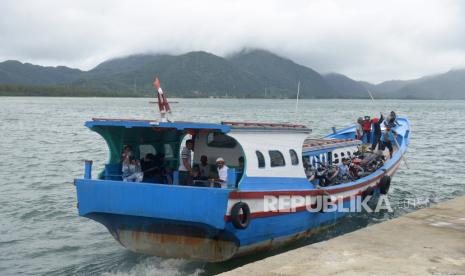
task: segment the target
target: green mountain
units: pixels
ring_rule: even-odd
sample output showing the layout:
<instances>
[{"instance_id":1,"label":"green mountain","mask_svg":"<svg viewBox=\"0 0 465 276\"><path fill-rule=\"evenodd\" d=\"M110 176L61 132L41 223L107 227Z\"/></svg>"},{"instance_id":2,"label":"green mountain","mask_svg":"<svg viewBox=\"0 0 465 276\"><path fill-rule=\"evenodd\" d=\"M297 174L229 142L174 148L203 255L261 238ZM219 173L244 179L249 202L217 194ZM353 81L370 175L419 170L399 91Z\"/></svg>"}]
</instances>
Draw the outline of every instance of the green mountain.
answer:
<instances>
[{"instance_id":1,"label":"green mountain","mask_svg":"<svg viewBox=\"0 0 465 276\"><path fill-rule=\"evenodd\" d=\"M102 90L120 90L133 91L137 94L146 94L153 93L152 83L155 76L159 76L164 90L175 96L188 96L192 97L209 96L223 96L227 95L238 97L253 96L252 92L260 85L255 76L241 70L225 59L206 52L191 52L186 54L177 56L167 55L145 56L131 56L107 61L88 72L80 79L74 82L73 85L96 88Z\"/></svg>"},{"instance_id":2,"label":"green mountain","mask_svg":"<svg viewBox=\"0 0 465 276\"><path fill-rule=\"evenodd\" d=\"M405 81L399 89L395 91L386 93L385 97L398 98L425 99L465 99L465 69L458 70L452 70L443 74L424 77L415 80Z\"/></svg>"},{"instance_id":3,"label":"green mountain","mask_svg":"<svg viewBox=\"0 0 465 276\"><path fill-rule=\"evenodd\" d=\"M300 88L300 97L305 98L332 98L339 97L338 93L325 80L319 73L307 67L297 64L292 61L263 50L245 50L228 58L233 64L257 78L261 85L255 89L255 95L264 94L266 89L267 96L283 98L295 98L297 93L297 85L300 80L301 85Z\"/></svg>"},{"instance_id":4,"label":"green mountain","mask_svg":"<svg viewBox=\"0 0 465 276\"><path fill-rule=\"evenodd\" d=\"M465 99L465 69L452 71L442 74L404 81L400 80L387 81L376 85L366 82L353 80L341 74L333 73L322 76L316 71L264 50L248 49L225 58L201 51L188 53L181 55L135 55L107 60L89 71L83 71L62 66L54 67L47 67L14 61L0 62L0 95L89 96L147 96L154 93L152 83L155 76L160 76L163 88L173 97L217 97L296 98L297 82L301 83L300 98L367 98L367 89L371 91L376 98L450 99Z\"/></svg>"},{"instance_id":5,"label":"green mountain","mask_svg":"<svg viewBox=\"0 0 465 276\"><path fill-rule=\"evenodd\" d=\"M376 96L380 98L413 99L465 99L465 69L460 69L456 70L452 70L446 73L422 77L417 79L407 80L394 80L386 81L376 85L364 82L359 82L365 87L373 91Z\"/></svg>"},{"instance_id":6,"label":"green mountain","mask_svg":"<svg viewBox=\"0 0 465 276\"><path fill-rule=\"evenodd\" d=\"M81 78L73 83L73 85L105 91L116 90L135 91L136 94L148 94L154 91L151 85L155 75L160 76L163 88L173 96L194 97L217 96L242 97L295 98L297 91L297 83L301 80L301 98L310 98L338 97L335 90L314 70L297 64L289 60L262 50L254 50L252 51L243 51L228 58L224 58L205 52L191 52L180 56L164 55L138 55L115 59L104 62L88 72Z\"/></svg>"},{"instance_id":7,"label":"green mountain","mask_svg":"<svg viewBox=\"0 0 465 276\"><path fill-rule=\"evenodd\" d=\"M79 78L83 72L77 69L72 69L64 66L52 67L46 67L37 65L33 65L29 63L22 63L18 61L8 60L9 61L0 62L0 83L3 84L36 85L59 85L69 83Z\"/></svg>"},{"instance_id":8,"label":"green mountain","mask_svg":"<svg viewBox=\"0 0 465 276\"><path fill-rule=\"evenodd\" d=\"M324 75L325 80L337 91L338 97L345 98L358 98L365 99L369 96L365 85L369 85L369 83L363 84L348 77L344 75L335 73L330 73Z\"/></svg>"}]
</instances>

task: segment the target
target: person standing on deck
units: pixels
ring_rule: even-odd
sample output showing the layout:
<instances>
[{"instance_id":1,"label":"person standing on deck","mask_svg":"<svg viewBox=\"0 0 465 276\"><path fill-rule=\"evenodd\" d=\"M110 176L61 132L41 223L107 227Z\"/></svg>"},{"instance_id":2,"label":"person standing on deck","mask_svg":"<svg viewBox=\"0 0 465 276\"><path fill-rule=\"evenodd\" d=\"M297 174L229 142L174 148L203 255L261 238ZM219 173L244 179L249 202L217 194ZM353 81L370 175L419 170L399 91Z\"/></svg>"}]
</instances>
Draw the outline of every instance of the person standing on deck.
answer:
<instances>
[{"instance_id":1,"label":"person standing on deck","mask_svg":"<svg viewBox=\"0 0 465 276\"><path fill-rule=\"evenodd\" d=\"M181 161L179 167L179 185L191 185L193 184L193 180L192 176L193 172L191 165L191 153L193 149L193 141L194 140L190 139L186 141L185 146L182 150L181 153Z\"/></svg>"},{"instance_id":2,"label":"person standing on deck","mask_svg":"<svg viewBox=\"0 0 465 276\"><path fill-rule=\"evenodd\" d=\"M400 125L397 121L397 116L395 112L393 111L391 111L385 120L385 124L389 125L391 128L396 126Z\"/></svg>"},{"instance_id":3,"label":"person standing on deck","mask_svg":"<svg viewBox=\"0 0 465 276\"><path fill-rule=\"evenodd\" d=\"M384 120L383 114L381 114L379 119L377 118L375 118L371 119L371 123L373 127L373 140L371 149L373 152L376 148L378 146L381 135L381 125Z\"/></svg>"},{"instance_id":4,"label":"person standing on deck","mask_svg":"<svg viewBox=\"0 0 465 276\"><path fill-rule=\"evenodd\" d=\"M380 140L379 150L384 151L386 147L389 149L390 157L391 159L393 155L393 143L395 143L396 135L397 135L392 129L390 125L387 125L385 130L382 134Z\"/></svg>"},{"instance_id":5,"label":"person standing on deck","mask_svg":"<svg viewBox=\"0 0 465 276\"><path fill-rule=\"evenodd\" d=\"M371 143L371 121L369 116L365 116L365 117L362 124L363 134L364 137L366 137L366 143L369 144Z\"/></svg>"}]
</instances>

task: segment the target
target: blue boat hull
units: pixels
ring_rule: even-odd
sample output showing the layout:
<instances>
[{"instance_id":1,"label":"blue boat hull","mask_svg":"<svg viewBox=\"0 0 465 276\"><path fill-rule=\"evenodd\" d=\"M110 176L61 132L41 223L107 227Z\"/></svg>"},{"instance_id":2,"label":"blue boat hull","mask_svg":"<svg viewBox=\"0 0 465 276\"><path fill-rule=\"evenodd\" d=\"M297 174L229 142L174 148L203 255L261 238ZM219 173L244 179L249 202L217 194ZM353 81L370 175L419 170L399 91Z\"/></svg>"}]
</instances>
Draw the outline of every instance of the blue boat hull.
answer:
<instances>
[{"instance_id":1,"label":"blue boat hull","mask_svg":"<svg viewBox=\"0 0 465 276\"><path fill-rule=\"evenodd\" d=\"M170 220L136 216L104 213L90 213L85 216L105 225L114 238L123 246L134 252L159 256L181 258L214 262L219 262L255 252L272 249L303 238L308 237L325 229L347 214L346 212L309 212L304 210L297 212L281 214L253 219L247 229L240 230L235 228L231 222L226 222L224 229L219 229L203 223L198 223L175 220ZM354 203L349 200L344 201L344 207L348 207ZM378 193L378 189L373 192Z\"/></svg>"}]
</instances>

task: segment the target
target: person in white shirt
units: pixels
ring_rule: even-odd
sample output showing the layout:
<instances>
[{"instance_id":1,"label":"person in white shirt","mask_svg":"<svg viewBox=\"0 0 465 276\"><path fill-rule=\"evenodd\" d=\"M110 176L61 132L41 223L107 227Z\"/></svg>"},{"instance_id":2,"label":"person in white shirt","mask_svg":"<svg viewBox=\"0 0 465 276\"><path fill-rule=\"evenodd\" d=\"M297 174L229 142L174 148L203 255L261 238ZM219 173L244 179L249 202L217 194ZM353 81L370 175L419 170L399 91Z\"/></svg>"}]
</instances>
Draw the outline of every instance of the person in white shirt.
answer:
<instances>
[{"instance_id":1,"label":"person in white shirt","mask_svg":"<svg viewBox=\"0 0 465 276\"><path fill-rule=\"evenodd\" d=\"M181 161L179 167L179 184L182 185L192 185L193 183L192 174L193 176L193 171L191 165L191 154L194 145L193 140L190 139L186 141L185 146L182 150L181 153Z\"/></svg>"},{"instance_id":2,"label":"person in white shirt","mask_svg":"<svg viewBox=\"0 0 465 276\"><path fill-rule=\"evenodd\" d=\"M227 186L228 174L228 168L225 164L225 162L223 158L222 157L218 157L216 160L217 169L218 173L218 177L221 183L221 187L224 188L228 187Z\"/></svg>"},{"instance_id":3,"label":"person in white shirt","mask_svg":"<svg viewBox=\"0 0 465 276\"><path fill-rule=\"evenodd\" d=\"M128 152L130 153L126 154L125 158L122 164L122 170L123 176L122 174L123 181L128 182L141 182L143 178L143 174L141 171L141 169L139 161L135 159L131 152Z\"/></svg>"}]
</instances>

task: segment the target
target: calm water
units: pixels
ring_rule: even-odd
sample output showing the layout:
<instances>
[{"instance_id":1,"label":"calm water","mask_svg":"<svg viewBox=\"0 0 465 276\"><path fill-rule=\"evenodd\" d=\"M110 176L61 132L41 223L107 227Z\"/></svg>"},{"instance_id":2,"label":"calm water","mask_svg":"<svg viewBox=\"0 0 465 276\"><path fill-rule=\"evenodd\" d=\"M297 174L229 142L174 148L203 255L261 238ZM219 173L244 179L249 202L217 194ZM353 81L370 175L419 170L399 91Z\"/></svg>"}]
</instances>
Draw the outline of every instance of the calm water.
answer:
<instances>
[{"instance_id":1,"label":"calm water","mask_svg":"<svg viewBox=\"0 0 465 276\"><path fill-rule=\"evenodd\" d=\"M45 274L50 275L79 274L135 275L198 274L212 274L276 253L272 252L219 264L209 264L173 259L166 259L132 253L119 245L101 224L77 216L75 192L72 180L82 174L84 159L92 159L95 163L95 170L100 170L107 158L106 145L100 137L83 126L84 122L92 117L157 118L156 107L146 99L56 98L0 98L0 275L21 274ZM374 104L367 100L308 100L300 102L298 116L295 115L295 101L260 100L180 99L178 104L172 104L176 119L184 120L218 122L222 120L237 120L302 123L312 127L314 138L330 132L331 126L342 127L350 124L360 115L375 115L381 111L396 110L399 115L409 117L412 127L411 143L407 156L410 170L403 165L395 176L389 196L394 212L348 218L325 233L291 246L292 247L325 239L401 215L429 204L442 201L465 194L465 138L464 133L465 101L378 101ZM406 199L417 200L406 205Z\"/></svg>"}]
</instances>

